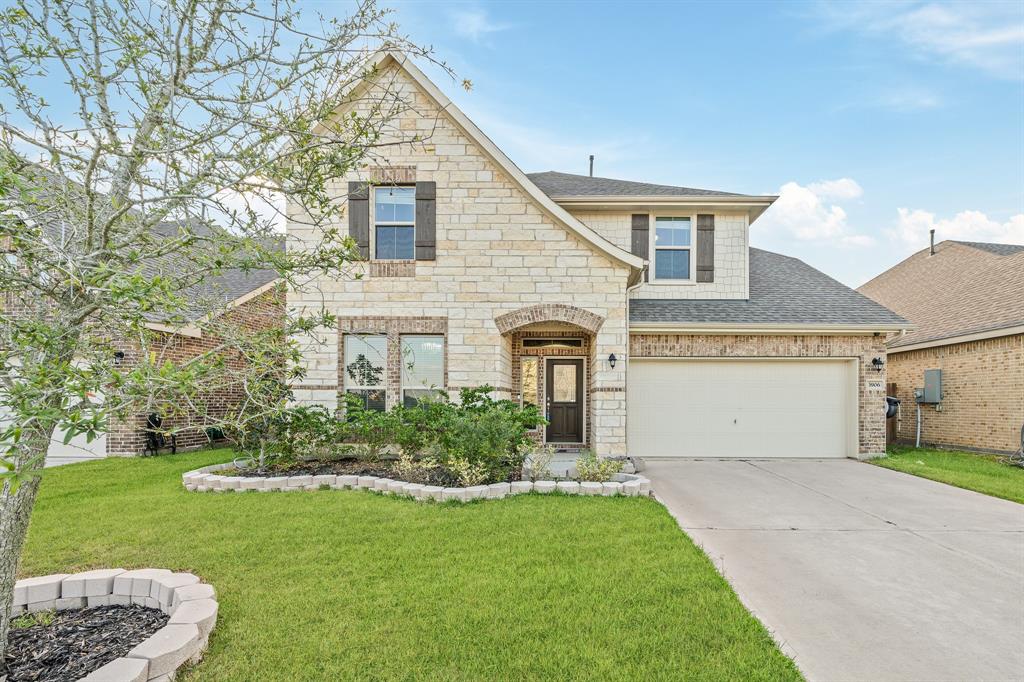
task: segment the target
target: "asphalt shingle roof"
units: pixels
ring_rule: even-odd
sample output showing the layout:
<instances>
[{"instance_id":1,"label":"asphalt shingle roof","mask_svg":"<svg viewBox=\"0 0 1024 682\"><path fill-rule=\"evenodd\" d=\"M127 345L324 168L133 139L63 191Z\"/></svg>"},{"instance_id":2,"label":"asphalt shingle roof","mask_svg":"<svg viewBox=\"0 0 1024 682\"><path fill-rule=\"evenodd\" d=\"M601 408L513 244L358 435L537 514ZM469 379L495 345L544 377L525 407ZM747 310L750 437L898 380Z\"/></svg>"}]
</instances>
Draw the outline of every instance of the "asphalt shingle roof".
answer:
<instances>
[{"instance_id":1,"label":"asphalt shingle roof","mask_svg":"<svg viewBox=\"0 0 1024 682\"><path fill-rule=\"evenodd\" d=\"M678 299L635 299L630 301L630 324L650 323L748 325L808 325L837 326L877 324L887 326L908 324L902 317L808 265L798 259L759 249L750 248L750 296L749 300L735 299L696 300Z\"/></svg>"},{"instance_id":2,"label":"asphalt shingle roof","mask_svg":"<svg viewBox=\"0 0 1024 682\"><path fill-rule=\"evenodd\" d=\"M859 291L904 316L914 324L915 330L889 344L893 348L1024 325L1024 245L947 241L936 244L934 255L930 255L929 249L922 250L860 287Z\"/></svg>"},{"instance_id":3,"label":"asphalt shingle roof","mask_svg":"<svg viewBox=\"0 0 1024 682\"><path fill-rule=\"evenodd\" d=\"M743 195L727 192L647 183L571 174L551 171L527 174L530 180L550 197L583 196L673 196L688 197L711 196L734 197Z\"/></svg>"}]
</instances>

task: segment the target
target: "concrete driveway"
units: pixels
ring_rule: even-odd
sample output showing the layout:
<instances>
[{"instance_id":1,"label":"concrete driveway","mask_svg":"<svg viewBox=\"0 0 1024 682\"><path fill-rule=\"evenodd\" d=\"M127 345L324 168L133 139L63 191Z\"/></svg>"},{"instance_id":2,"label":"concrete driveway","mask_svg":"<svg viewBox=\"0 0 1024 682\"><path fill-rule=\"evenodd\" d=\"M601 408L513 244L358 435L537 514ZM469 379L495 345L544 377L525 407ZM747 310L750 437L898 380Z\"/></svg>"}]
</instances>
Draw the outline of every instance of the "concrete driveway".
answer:
<instances>
[{"instance_id":1,"label":"concrete driveway","mask_svg":"<svg viewBox=\"0 0 1024 682\"><path fill-rule=\"evenodd\" d=\"M1024 680L1024 506L851 460L660 460L648 460L645 473L652 479L655 492L733 586L743 602L761 620L809 679L826 681L857 680Z\"/></svg>"}]
</instances>

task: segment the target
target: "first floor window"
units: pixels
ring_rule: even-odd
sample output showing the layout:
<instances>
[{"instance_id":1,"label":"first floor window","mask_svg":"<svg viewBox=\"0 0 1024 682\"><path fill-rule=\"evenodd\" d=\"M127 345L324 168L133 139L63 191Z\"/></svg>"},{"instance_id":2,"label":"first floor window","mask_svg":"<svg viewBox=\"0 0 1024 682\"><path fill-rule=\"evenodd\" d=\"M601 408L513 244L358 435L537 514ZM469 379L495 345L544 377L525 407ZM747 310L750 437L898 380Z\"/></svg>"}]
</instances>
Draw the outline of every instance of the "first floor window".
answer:
<instances>
[{"instance_id":1,"label":"first floor window","mask_svg":"<svg viewBox=\"0 0 1024 682\"><path fill-rule=\"evenodd\" d=\"M346 393L360 398L365 409L379 411L386 411L386 389L387 337L380 335L359 335L349 334L344 337L343 361L344 365L344 386Z\"/></svg>"},{"instance_id":2,"label":"first floor window","mask_svg":"<svg viewBox=\"0 0 1024 682\"><path fill-rule=\"evenodd\" d=\"M401 349L402 361L401 380L403 404L407 406L414 406L422 397L435 394L444 387L444 337L439 335L410 335L401 337Z\"/></svg>"},{"instance_id":3,"label":"first floor window","mask_svg":"<svg viewBox=\"0 0 1024 682\"><path fill-rule=\"evenodd\" d=\"M403 259L410 260L415 258L415 187L390 187L382 186L374 188L374 208L375 258L381 260Z\"/></svg>"},{"instance_id":4,"label":"first floor window","mask_svg":"<svg viewBox=\"0 0 1024 682\"><path fill-rule=\"evenodd\" d=\"M521 401L523 405L538 405L539 385L539 358L535 357L523 357L521 360L521 381L522 397Z\"/></svg>"},{"instance_id":5,"label":"first floor window","mask_svg":"<svg viewBox=\"0 0 1024 682\"><path fill-rule=\"evenodd\" d=\"M667 217L657 216L655 220L655 280L689 280L691 276L690 272L692 239L691 222L690 217Z\"/></svg>"}]
</instances>

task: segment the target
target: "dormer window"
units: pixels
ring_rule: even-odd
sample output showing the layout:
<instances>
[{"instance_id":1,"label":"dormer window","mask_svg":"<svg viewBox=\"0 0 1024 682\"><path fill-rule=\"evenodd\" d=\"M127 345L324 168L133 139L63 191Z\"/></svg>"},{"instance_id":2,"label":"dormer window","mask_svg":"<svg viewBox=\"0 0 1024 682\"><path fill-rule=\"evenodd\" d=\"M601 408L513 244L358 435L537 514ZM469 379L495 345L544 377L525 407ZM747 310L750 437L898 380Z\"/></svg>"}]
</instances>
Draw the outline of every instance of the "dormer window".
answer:
<instances>
[{"instance_id":1,"label":"dormer window","mask_svg":"<svg viewBox=\"0 0 1024 682\"><path fill-rule=\"evenodd\" d=\"M415 230L416 192L414 187L394 186L378 186L373 188L374 200L374 258L378 260L411 260L415 258Z\"/></svg>"},{"instance_id":2,"label":"dormer window","mask_svg":"<svg viewBox=\"0 0 1024 682\"><path fill-rule=\"evenodd\" d=\"M692 250L693 236L690 217L676 217L656 216L655 220L654 251L654 280L690 281L692 277Z\"/></svg>"}]
</instances>

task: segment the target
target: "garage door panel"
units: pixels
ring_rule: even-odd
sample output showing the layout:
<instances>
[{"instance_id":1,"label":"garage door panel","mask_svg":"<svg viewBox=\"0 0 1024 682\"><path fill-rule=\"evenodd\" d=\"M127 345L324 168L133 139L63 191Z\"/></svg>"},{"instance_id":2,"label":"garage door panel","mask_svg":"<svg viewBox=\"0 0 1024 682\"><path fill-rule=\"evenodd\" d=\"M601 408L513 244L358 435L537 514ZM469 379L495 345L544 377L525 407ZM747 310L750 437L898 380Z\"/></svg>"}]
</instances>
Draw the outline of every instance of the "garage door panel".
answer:
<instances>
[{"instance_id":1,"label":"garage door panel","mask_svg":"<svg viewBox=\"0 0 1024 682\"><path fill-rule=\"evenodd\" d=\"M642 457L845 457L849 452L851 396L849 361L762 361L632 360L628 372L628 435L630 452Z\"/></svg>"}]
</instances>

